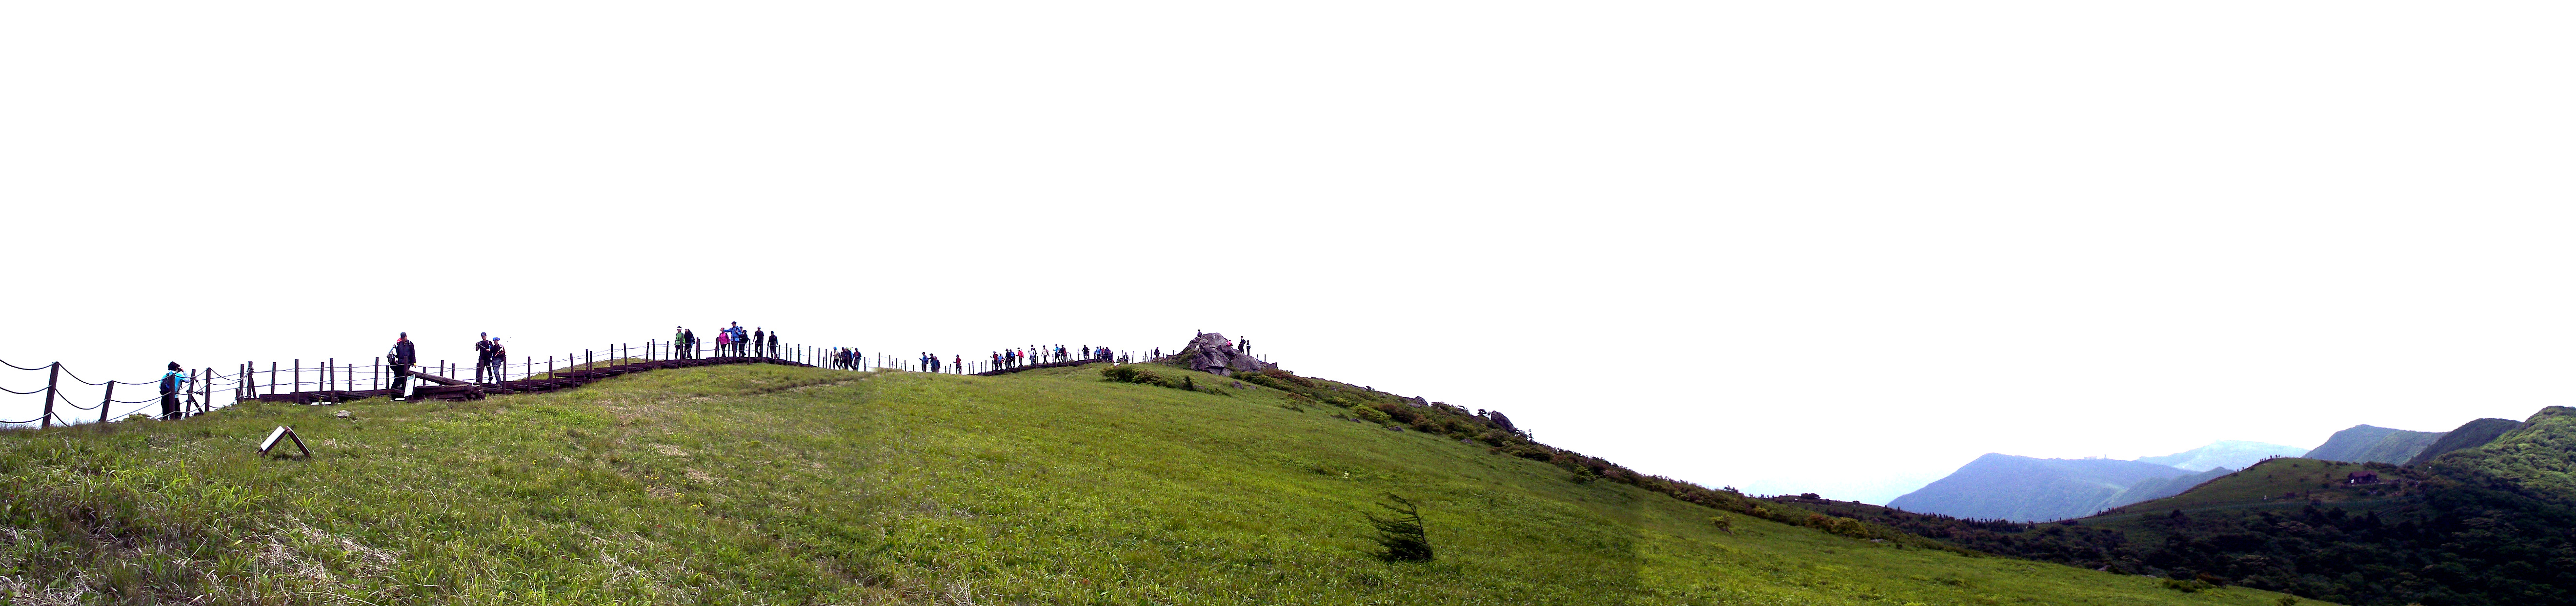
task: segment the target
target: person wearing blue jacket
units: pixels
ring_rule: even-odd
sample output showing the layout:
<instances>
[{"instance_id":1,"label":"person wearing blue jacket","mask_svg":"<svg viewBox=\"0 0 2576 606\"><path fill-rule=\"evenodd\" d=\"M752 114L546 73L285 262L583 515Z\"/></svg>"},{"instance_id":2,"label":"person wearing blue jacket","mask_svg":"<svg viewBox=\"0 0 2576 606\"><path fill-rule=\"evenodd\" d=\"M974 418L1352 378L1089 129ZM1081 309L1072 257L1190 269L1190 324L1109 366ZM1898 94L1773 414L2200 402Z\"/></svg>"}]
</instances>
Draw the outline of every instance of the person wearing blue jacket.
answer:
<instances>
[{"instance_id":1,"label":"person wearing blue jacket","mask_svg":"<svg viewBox=\"0 0 2576 606\"><path fill-rule=\"evenodd\" d=\"M159 418L166 420L179 418L181 413L179 394L188 392L191 379L176 362L170 362L167 367L168 372L159 380L161 413Z\"/></svg>"}]
</instances>

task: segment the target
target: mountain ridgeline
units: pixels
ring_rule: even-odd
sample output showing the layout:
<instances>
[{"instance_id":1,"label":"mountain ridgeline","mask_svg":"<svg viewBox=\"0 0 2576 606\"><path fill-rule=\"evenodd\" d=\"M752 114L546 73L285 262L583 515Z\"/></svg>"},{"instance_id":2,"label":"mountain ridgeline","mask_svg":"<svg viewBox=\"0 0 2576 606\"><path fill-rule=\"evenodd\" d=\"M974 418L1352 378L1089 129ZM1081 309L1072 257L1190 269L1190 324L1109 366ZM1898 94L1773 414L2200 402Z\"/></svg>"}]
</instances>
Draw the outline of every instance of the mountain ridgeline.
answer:
<instances>
[{"instance_id":1,"label":"mountain ridgeline","mask_svg":"<svg viewBox=\"0 0 2576 606\"><path fill-rule=\"evenodd\" d=\"M2252 589L2180 592L2164 581L1990 556L1878 525L1647 475L1534 442L1493 415L1270 369L1213 374L1185 366L1149 363L970 376L745 365L668 369L609 378L577 388L459 402L354 401L328 407L254 401L185 420L116 422L0 433L0 601L12 604L738 604L1399 604L1415 605L1768 604L1850 606L2002 604L2273 605L2281 596ZM278 426L293 426L311 455L267 458L245 446ZM1418 542L1400 558L1387 542L1386 503L1396 503Z\"/></svg>"},{"instance_id":2,"label":"mountain ridgeline","mask_svg":"<svg viewBox=\"0 0 2576 606\"><path fill-rule=\"evenodd\" d=\"M2170 496L2113 507L2098 515L2044 524L1965 519L1853 504L1796 504L1897 528L1984 551L2110 571L2259 588L2349 604L2455 606L2576 605L2576 414L2576 409L2549 406L2524 421L2479 418L2449 432L2416 432L2361 425L2341 432L2306 458L2269 458Z\"/></svg>"},{"instance_id":3,"label":"mountain ridgeline","mask_svg":"<svg viewBox=\"0 0 2576 606\"><path fill-rule=\"evenodd\" d=\"M2103 459L2044 459L1989 453L1935 482L1891 501L1888 506L1909 511L1935 513L1963 518L2026 521L2054 520L2086 516L2114 506L2175 494L2193 484L2172 487L2171 478L2200 475L2174 466L2134 461ZM2132 491L2142 485L2158 495Z\"/></svg>"},{"instance_id":4,"label":"mountain ridgeline","mask_svg":"<svg viewBox=\"0 0 2576 606\"><path fill-rule=\"evenodd\" d=\"M2471 421L2445 434L2407 461L2407 465L2420 465L2431 461L2440 455L2460 450L2480 447L2492 442L2510 431L2521 428L2525 423L2506 419L2486 418Z\"/></svg>"},{"instance_id":5,"label":"mountain ridgeline","mask_svg":"<svg viewBox=\"0 0 2576 606\"><path fill-rule=\"evenodd\" d=\"M1940 480L1888 502L1890 508L1969 519L1986 519L2025 522L2057 520L2092 515L2111 508L2176 495L2199 484L2270 457L2301 455L2303 449L2255 442L2223 441L2190 451L2132 461L2104 459L2045 459L1988 453Z\"/></svg>"},{"instance_id":6,"label":"mountain ridgeline","mask_svg":"<svg viewBox=\"0 0 2576 606\"><path fill-rule=\"evenodd\" d=\"M2367 425L2359 425L2336 433L2325 443L2307 453L2305 457L2322 460L2356 462L2406 463L2443 437L2444 433L2401 430Z\"/></svg>"}]
</instances>

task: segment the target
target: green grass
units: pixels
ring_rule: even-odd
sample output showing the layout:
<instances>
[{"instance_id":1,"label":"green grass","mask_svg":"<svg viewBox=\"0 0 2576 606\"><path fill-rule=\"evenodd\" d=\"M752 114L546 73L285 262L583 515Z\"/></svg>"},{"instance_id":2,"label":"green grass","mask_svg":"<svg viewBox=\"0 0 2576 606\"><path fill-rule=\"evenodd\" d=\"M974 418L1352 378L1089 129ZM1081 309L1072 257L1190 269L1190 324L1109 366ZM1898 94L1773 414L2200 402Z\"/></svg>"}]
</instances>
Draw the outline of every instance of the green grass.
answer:
<instances>
[{"instance_id":1,"label":"green grass","mask_svg":"<svg viewBox=\"0 0 2576 606\"><path fill-rule=\"evenodd\" d=\"M2113 510L2112 514L2124 512L2160 512L2268 502L2294 502L2301 505L2311 502L2333 503L2376 499L2398 490L2394 484L2346 486L2347 474L2354 472L2376 472L2390 480L2396 480L2397 473L2385 466L2373 467L2358 463L2297 458L2277 458L2261 462L2246 469L2214 479L2175 496L2132 504Z\"/></svg>"},{"instance_id":2,"label":"green grass","mask_svg":"<svg viewBox=\"0 0 2576 606\"><path fill-rule=\"evenodd\" d=\"M16 603L135 601L392 604L1513 604L2050 605L2274 604L2278 595L2238 588L2182 593L2146 578L1871 542L1730 513L1733 533L1715 528L1716 511L1613 481L1572 482L1566 469L1442 437L1355 422L1256 385L1224 396L1101 380L1097 368L1048 369L994 377L882 373L746 365L658 371L615 378L580 389L462 403L367 403L322 407L248 404L187 421L125 423L0 434L1 589ZM1375 560L1367 513L1386 492L1420 503L1437 559L1426 564ZM316 453L311 459L259 458L250 447L274 425L292 425Z\"/></svg>"}]
</instances>

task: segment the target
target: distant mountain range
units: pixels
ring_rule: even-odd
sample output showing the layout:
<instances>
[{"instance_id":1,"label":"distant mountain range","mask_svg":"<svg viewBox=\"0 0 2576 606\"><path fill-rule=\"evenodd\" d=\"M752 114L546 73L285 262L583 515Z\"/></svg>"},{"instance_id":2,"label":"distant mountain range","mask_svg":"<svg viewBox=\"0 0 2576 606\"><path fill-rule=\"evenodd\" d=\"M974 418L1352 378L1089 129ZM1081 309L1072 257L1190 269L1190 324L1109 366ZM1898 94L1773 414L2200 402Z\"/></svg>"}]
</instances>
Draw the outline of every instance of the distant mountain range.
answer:
<instances>
[{"instance_id":1,"label":"distant mountain range","mask_svg":"<svg viewBox=\"0 0 2576 606\"><path fill-rule=\"evenodd\" d=\"M2447 432L2419 432L2364 425L2342 431L2304 457L2281 457L2239 444L2217 444L2192 452L2129 461L2036 459L1990 453L1923 489L1878 508L1855 503L1822 503L1825 514L1855 517L1990 553L2065 563L2084 568L2281 591L2326 602L2371 606L2438 604L2449 606L2576 606L2576 568L2545 559L2576 546L2576 408L2547 407L2523 421L2477 418ZM2153 465L2240 463L2242 456L2266 456L2234 472L2223 466L2198 474ZM2093 516L2066 511L2123 501ZM1998 522L1995 518L2058 521L2046 524ZM1818 509L1783 497L1775 502Z\"/></svg>"},{"instance_id":2,"label":"distant mountain range","mask_svg":"<svg viewBox=\"0 0 2576 606\"><path fill-rule=\"evenodd\" d=\"M2445 433L2401 430L2367 425L2359 425L2334 433L2326 443L2307 453L2306 458L2333 461L2403 464L2443 437Z\"/></svg>"},{"instance_id":3,"label":"distant mountain range","mask_svg":"<svg viewBox=\"0 0 2576 606\"><path fill-rule=\"evenodd\" d=\"M2265 443L2245 441L2220 441L2200 448L2170 455L2140 458L2136 461L2171 466L2191 471L2207 471L2221 468L2242 469L2267 458L2278 457L2298 457L2309 453L2307 449Z\"/></svg>"},{"instance_id":4,"label":"distant mountain range","mask_svg":"<svg viewBox=\"0 0 2576 606\"><path fill-rule=\"evenodd\" d=\"M2199 484L2268 458L2304 454L2304 449L2256 442L2222 441L2190 451L2135 460L2093 459L2046 459L1989 453L1923 488L1890 501L1887 506L1908 511L1974 519L1999 519L2026 522L2085 517L2113 507L2176 495Z\"/></svg>"}]
</instances>

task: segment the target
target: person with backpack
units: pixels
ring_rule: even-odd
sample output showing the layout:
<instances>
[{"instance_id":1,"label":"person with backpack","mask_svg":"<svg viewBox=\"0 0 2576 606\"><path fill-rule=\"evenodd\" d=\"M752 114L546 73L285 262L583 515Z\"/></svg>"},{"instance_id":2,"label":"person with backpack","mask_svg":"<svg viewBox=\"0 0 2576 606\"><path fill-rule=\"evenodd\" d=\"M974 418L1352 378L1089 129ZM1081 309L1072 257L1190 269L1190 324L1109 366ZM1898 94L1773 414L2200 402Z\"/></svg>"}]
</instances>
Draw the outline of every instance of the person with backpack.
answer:
<instances>
[{"instance_id":1,"label":"person with backpack","mask_svg":"<svg viewBox=\"0 0 2576 606\"><path fill-rule=\"evenodd\" d=\"M492 361L492 371L493 382L497 383L506 380L507 374L506 368L507 364L507 357L506 350L501 344L498 338L490 338Z\"/></svg>"},{"instance_id":2,"label":"person with backpack","mask_svg":"<svg viewBox=\"0 0 2576 606\"><path fill-rule=\"evenodd\" d=\"M716 353L717 357L727 357L731 355L730 349L733 342L732 331L729 329L720 329L716 345Z\"/></svg>"},{"instance_id":3,"label":"person with backpack","mask_svg":"<svg viewBox=\"0 0 2576 606\"><path fill-rule=\"evenodd\" d=\"M160 397L161 414L158 418L167 420L178 419L182 410L180 402L179 394L188 390L190 378L175 361L167 365L167 372L158 382Z\"/></svg>"},{"instance_id":4,"label":"person with backpack","mask_svg":"<svg viewBox=\"0 0 2576 606\"><path fill-rule=\"evenodd\" d=\"M400 332L396 341L389 349L386 359L389 373L392 377L390 401L407 401L405 388L408 382L410 366L416 361L414 344L407 339L407 332Z\"/></svg>"},{"instance_id":5,"label":"person with backpack","mask_svg":"<svg viewBox=\"0 0 2576 606\"><path fill-rule=\"evenodd\" d=\"M476 383L486 383L486 377L494 361L492 354L493 344L487 332L479 334L474 346L476 357L476 361L474 370Z\"/></svg>"}]
</instances>

